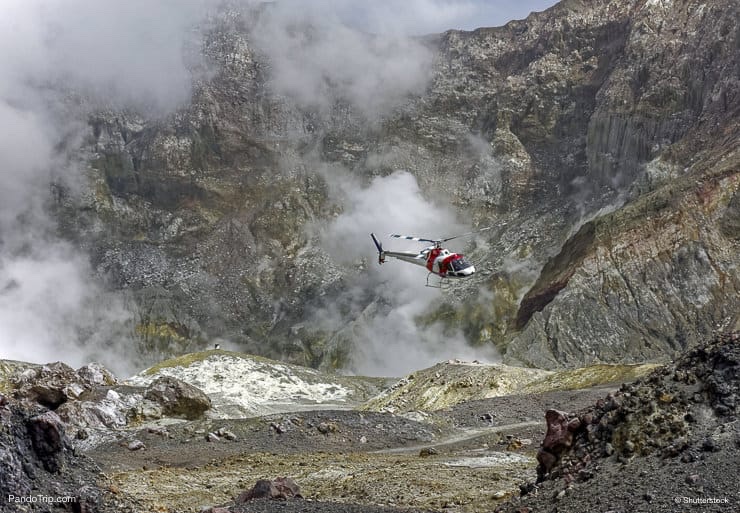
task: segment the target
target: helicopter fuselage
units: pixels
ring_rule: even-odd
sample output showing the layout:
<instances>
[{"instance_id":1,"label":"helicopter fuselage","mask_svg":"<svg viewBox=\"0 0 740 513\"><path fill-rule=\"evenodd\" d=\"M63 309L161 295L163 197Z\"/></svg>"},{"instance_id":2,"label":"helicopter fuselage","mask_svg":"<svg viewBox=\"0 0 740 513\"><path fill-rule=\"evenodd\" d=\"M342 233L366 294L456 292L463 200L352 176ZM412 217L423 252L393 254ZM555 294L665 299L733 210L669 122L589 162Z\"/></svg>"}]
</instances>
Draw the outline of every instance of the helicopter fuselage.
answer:
<instances>
[{"instance_id":1,"label":"helicopter fuselage","mask_svg":"<svg viewBox=\"0 0 740 513\"><path fill-rule=\"evenodd\" d=\"M442 278L463 278L471 276L475 273L475 266L467 262L462 254L451 252L447 249L442 247L441 243L478 232L470 232L465 234L439 239L431 239L408 235L391 234L389 237L433 244L417 252L405 251L386 251L373 232L370 235L378 251L378 263L383 264L387 256L425 267L430 272L427 276L427 286L434 286L429 284L429 275L434 274ZM489 227L477 231L490 229Z\"/></svg>"},{"instance_id":2,"label":"helicopter fuselage","mask_svg":"<svg viewBox=\"0 0 740 513\"><path fill-rule=\"evenodd\" d=\"M463 254L453 253L445 248L433 248L426 255L418 253L402 251L382 251L382 257L389 256L418 265L426 267L429 272L445 278L464 278L475 274L475 267L464 259Z\"/></svg>"}]
</instances>

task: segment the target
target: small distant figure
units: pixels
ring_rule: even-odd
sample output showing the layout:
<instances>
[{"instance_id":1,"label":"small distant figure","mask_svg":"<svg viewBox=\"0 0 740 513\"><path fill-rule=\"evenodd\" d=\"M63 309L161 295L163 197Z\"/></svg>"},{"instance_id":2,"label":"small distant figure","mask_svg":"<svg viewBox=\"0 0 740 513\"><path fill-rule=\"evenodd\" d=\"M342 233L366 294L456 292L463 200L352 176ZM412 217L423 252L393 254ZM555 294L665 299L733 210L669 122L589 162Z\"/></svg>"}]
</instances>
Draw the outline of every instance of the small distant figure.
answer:
<instances>
[{"instance_id":1,"label":"small distant figure","mask_svg":"<svg viewBox=\"0 0 740 513\"><path fill-rule=\"evenodd\" d=\"M216 350L219 350L221 347L219 343L217 343L214 345L214 349Z\"/></svg>"}]
</instances>

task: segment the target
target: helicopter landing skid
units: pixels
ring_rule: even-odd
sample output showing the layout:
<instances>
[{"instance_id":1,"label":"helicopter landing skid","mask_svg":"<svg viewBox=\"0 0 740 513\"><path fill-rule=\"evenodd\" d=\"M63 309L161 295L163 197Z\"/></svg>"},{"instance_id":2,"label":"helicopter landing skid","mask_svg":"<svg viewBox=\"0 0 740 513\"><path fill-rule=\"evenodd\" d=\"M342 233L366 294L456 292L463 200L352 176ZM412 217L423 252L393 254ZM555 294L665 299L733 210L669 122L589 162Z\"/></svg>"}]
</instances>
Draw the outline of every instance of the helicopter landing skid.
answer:
<instances>
[{"instance_id":1,"label":"helicopter landing skid","mask_svg":"<svg viewBox=\"0 0 740 513\"><path fill-rule=\"evenodd\" d=\"M437 275L435 273L430 272L427 276L426 283L426 287L442 289L442 285L444 281L444 278L442 277L439 278L439 281L437 285L429 283L429 279L433 274Z\"/></svg>"}]
</instances>

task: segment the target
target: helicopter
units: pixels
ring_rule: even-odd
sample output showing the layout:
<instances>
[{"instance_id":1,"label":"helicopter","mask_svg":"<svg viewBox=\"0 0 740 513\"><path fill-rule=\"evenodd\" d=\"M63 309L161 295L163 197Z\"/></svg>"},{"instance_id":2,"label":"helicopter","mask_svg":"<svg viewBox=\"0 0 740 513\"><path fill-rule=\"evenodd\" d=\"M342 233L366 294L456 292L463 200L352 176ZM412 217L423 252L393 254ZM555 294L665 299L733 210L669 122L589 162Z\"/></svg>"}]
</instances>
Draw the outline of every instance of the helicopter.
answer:
<instances>
[{"instance_id":1,"label":"helicopter","mask_svg":"<svg viewBox=\"0 0 740 513\"><path fill-rule=\"evenodd\" d=\"M426 286L440 288L442 282L437 286L429 284L429 277L433 274L438 276L442 279L451 278L464 278L472 276L475 272L475 266L466 260L462 254L451 252L441 245L448 241L483 231L492 228L488 227L477 231L440 239L434 239L398 234L390 234L389 237L433 244L417 252L407 251L390 251L384 250L374 233L370 234L378 252L378 264L383 264L387 256L418 265L426 267L428 272Z\"/></svg>"}]
</instances>

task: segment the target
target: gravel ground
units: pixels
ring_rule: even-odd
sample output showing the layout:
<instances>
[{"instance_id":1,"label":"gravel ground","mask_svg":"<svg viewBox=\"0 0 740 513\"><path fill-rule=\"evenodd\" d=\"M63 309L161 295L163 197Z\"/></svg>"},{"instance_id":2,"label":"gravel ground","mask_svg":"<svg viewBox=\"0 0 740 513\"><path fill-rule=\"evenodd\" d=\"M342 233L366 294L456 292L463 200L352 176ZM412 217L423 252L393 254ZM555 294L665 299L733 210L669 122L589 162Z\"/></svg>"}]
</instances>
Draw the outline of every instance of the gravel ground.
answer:
<instances>
[{"instance_id":1,"label":"gravel ground","mask_svg":"<svg viewBox=\"0 0 740 513\"><path fill-rule=\"evenodd\" d=\"M290 476L298 483L305 500L251 502L233 511L297 511L356 512L407 511L488 512L503 500L517 494L519 483L535 478L536 449L545 431L544 410L554 407L584 408L614 388L602 387L596 389L503 397L473 401L431 413L413 412L401 415L382 412L340 410L303 412L249 419L183 422L160 429L143 428L138 431L121 433L120 440L99 446L89 454L110 478L110 485L121 497L130 497L139 509L196 512L208 506L233 503L233 498L259 480ZM232 433L237 440L205 441L208 432ZM132 440L140 440L146 448L134 451L127 449Z\"/></svg>"},{"instance_id":2,"label":"gravel ground","mask_svg":"<svg viewBox=\"0 0 740 513\"><path fill-rule=\"evenodd\" d=\"M286 456L308 452L320 452L333 453L370 451L433 442L452 430L448 427L425 423L390 414L344 410L324 410L254 418L185 422L164 427L164 431L158 428L122 432L119 441L101 445L88 453L107 471L158 467L164 465L176 467L201 465L212 460L252 453L278 453ZM237 440L220 437L218 441L206 441L207 434L229 431ZM142 440L146 450L130 451L126 448L134 440Z\"/></svg>"},{"instance_id":3,"label":"gravel ground","mask_svg":"<svg viewBox=\"0 0 740 513\"><path fill-rule=\"evenodd\" d=\"M515 395L467 401L437 411L396 413L346 410L305 411L246 419L181 421L164 425L144 425L134 430L109 430L110 440L88 451L65 449L52 453L30 440L26 426L32 414L6 398L0 411L7 427L0 438L1 448L10 457L2 483L9 492L27 486L56 493L69 488L76 494L94 499L94 512L253 513L292 512L362 513L427 512L463 513L694 512L740 511L740 489L737 485L740 456L740 356L739 335L730 333L633 383L580 390ZM301 499L237 501L237 497L260 480L274 480L279 477L291 477L300 488ZM59 458L63 472L47 468L51 458ZM47 443L55 442L56 431L46 432ZM4 504L0 511L17 511L14 505Z\"/></svg>"},{"instance_id":4,"label":"gravel ground","mask_svg":"<svg viewBox=\"0 0 740 513\"><path fill-rule=\"evenodd\" d=\"M265 499L258 499L237 507L232 510L235 513L396 513L400 512L407 513L414 513L421 512L421 510L402 509L350 504L334 502L325 502L298 500L290 501L273 501Z\"/></svg>"},{"instance_id":5,"label":"gravel ground","mask_svg":"<svg viewBox=\"0 0 740 513\"><path fill-rule=\"evenodd\" d=\"M568 486L561 482L549 482L541 484L535 494L516 501L516 507L505 510L515 512L526 506L532 512L552 513L579 512L649 513L658 512L682 513L735 512L740 511L740 495L738 483L738 473L740 469L740 451L735 447L728 445L715 452L701 454L697 461L689 463L683 462L680 458L666 459L656 456L652 456L625 461L610 460L599 463L598 478ZM720 502L715 504L689 503L695 501L715 499Z\"/></svg>"},{"instance_id":6,"label":"gravel ground","mask_svg":"<svg viewBox=\"0 0 740 513\"><path fill-rule=\"evenodd\" d=\"M170 427L168 436L141 431L137 433L147 449L130 452L122 442L102 447L90 454L110 472L111 485L121 496L129 496L145 511L195 512L213 505L231 505L231 512L435 512L474 513L683 512L740 511L740 490L737 484L740 456L740 421L737 414L740 376L740 357L736 336L693 351L677 361L632 384L605 386L584 390L515 395L466 402L431 413L410 412L403 415L349 411L318 411L237 421L190 422ZM573 444L557 450L559 461L545 473L536 465L547 429L543 413L550 408L572 413L566 419L579 419ZM249 502L235 507L233 499L260 479L274 479L282 475L294 478L306 499ZM238 441L205 442L206 432L223 428L234 432ZM528 491L520 497L520 486ZM538 474L545 479L535 484Z\"/></svg>"}]
</instances>

